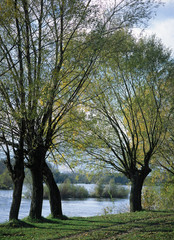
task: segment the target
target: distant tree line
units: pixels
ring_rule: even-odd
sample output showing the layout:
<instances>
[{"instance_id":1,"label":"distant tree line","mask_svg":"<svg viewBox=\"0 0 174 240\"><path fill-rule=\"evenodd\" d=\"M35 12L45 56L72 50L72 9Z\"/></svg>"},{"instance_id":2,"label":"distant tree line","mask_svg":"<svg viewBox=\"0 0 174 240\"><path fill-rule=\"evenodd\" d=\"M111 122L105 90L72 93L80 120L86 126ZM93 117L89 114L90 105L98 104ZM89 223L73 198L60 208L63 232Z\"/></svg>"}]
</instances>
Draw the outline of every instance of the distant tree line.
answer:
<instances>
[{"instance_id":1,"label":"distant tree line","mask_svg":"<svg viewBox=\"0 0 174 240\"><path fill-rule=\"evenodd\" d=\"M92 175L90 178L85 175L86 174L81 174L74 172L61 172L58 170L54 170L56 169L52 170L55 181L57 184L65 182L66 179L69 179L71 183L84 183L88 184L92 183L96 183L100 180L102 179L102 183L104 184L108 184L110 182L111 178L115 183L124 185L128 183L128 179L125 176L118 173L119 174L113 174L107 175L109 174L101 175L103 174L96 175ZM3 161L0 161L0 189L12 189L13 185L11 178L7 169ZM29 171L26 171L26 178L27 180L27 175L30 174ZM29 180L30 182L31 185L31 180Z\"/></svg>"},{"instance_id":2,"label":"distant tree line","mask_svg":"<svg viewBox=\"0 0 174 240\"><path fill-rule=\"evenodd\" d=\"M127 178L123 175L118 173L119 174L102 174L92 175L90 178L85 175L86 174L82 174L75 172L61 172L54 170L53 171L54 178L57 184L58 183L63 183L67 178L69 179L71 183L84 183L88 184L92 183L96 183L101 179L104 184L108 184L111 179L113 179L115 183L122 184L126 184L129 182Z\"/></svg>"}]
</instances>

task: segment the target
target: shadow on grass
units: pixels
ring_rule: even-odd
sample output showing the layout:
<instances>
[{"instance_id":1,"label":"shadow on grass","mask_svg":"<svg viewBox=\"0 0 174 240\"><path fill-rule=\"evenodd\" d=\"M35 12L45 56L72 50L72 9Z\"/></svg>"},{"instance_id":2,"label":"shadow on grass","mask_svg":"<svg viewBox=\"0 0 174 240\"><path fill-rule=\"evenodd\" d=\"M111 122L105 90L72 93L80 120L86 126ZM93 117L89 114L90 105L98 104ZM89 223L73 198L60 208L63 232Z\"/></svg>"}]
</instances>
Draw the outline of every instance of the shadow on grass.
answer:
<instances>
[{"instance_id":1,"label":"shadow on grass","mask_svg":"<svg viewBox=\"0 0 174 240\"><path fill-rule=\"evenodd\" d=\"M16 228L34 228L35 226L31 224L21 220L12 220L6 223L2 224L1 223L1 227Z\"/></svg>"},{"instance_id":2,"label":"shadow on grass","mask_svg":"<svg viewBox=\"0 0 174 240\"><path fill-rule=\"evenodd\" d=\"M124 223L125 224L130 222L131 221L127 221L121 222L117 220L110 220L110 218L106 216L105 218L104 216L102 220L83 219L84 218L76 219L71 219L74 220L77 222L85 222L94 223L98 223L102 225L102 224L104 225L109 224L114 225L118 224L119 225Z\"/></svg>"},{"instance_id":3,"label":"shadow on grass","mask_svg":"<svg viewBox=\"0 0 174 240\"><path fill-rule=\"evenodd\" d=\"M32 224L39 223L44 223L57 224L62 223L62 219L56 218L46 218L42 217L39 219L35 219L28 217L27 217L23 219L22 220L28 223L34 223Z\"/></svg>"}]
</instances>

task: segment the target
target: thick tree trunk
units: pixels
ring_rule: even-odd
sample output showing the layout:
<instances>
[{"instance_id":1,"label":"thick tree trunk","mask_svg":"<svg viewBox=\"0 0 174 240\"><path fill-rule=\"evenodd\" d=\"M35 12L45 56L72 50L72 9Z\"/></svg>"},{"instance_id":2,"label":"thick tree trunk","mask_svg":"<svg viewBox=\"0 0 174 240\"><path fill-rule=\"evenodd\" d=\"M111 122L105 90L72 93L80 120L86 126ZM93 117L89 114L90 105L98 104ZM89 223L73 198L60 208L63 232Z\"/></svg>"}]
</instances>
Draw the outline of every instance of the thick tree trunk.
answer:
<instances>
[{"instance_id":1,"label":"thick tree trunk","mask_svg":"<svg viewBox=\"0 0 174 240\"><path fill-rule=\"evenodd\" d=\"M21 156L19 155L18 154L15 158L15 162L13 171L11 172L12 176L13 186L13 197L11 207L10 209L9 220L17 220L18 218L21 201L22 194L22 190L24 178L25 176L24 171L23 154Z\"/></svg>"},{"instance_id":2,"label":"thick tree trunk","mask_svg":"<svg viewBox=\"0 0 174 240\"><path fill-rule=\"evenodd\" d=\"M24 171L22 171L20 175L21 176L15 177L15 179L13 181L13 198L12 202L9 216L9 220L17 220L18 218L19 212L21 201L22 194L22 190L24 178Z\"/></svg>"},{"instance_id":3,"label":"thick tree trunk","mask_svg":"<svg viewBox=\"0 0 174 240\"><path fill-rule=\"evenodd\" d=\"M41 219L42 215L43 194L43 166L45 159L45 154L46 152L43 146L38 146L38 148L34 150L33 151L30 157L30 162L31 166L30 168L32 179L32 186L33 184L31 200L30 211L29 216L33 219Z\"/></svg>"},{"instance_id":4,"label":"thick tree trunk","mask_svg":"<svg viewBox=\"0 0 174 240\"><path fill-rule=\"evenodd\" d=\"M61 218L63 217L62 210L61 201L61 197L60 192L57 185L55 181L52 173L50 169L46 163L44 163L43 168L43 175L44 181L46 184L49 190L49 196L50 206L52 217L57 218Z\"/></svg>"},{"instance_id":5,"label":"thick tree trunk","mask_svg":"<svg viewBox=\"0 0 174 240\"><path fill-rule=\"evenodd\" d=\"M131 183L130 201L130 210L131 212L140 211L142 210L141 200L141 196L142 188L143 184L142 181L135 178L135 179L132 180Z\"/></svg>"},{"instance_id":6,"label":"thick tree trunk","mask_svg":"<svg viewBox=\"0 0 174 240\"><path fill-rule=\"evenodd\" d=\"M36 166L31 168L30 171L31 171L32 181L33 186L32 193L31 201L30 210L29 216L33 219L41 219L42 213L43 194L43 180L42 167L38 165L36 168Z\"/></svg>"},{"instance_id":7,"label":"thick tree trunk","mask_svg":"<svg viewBox=\"0 0 174 240\"><path fill-rule=\"evenodd\" d=\"M151 171L149 168L145 168L141 170L136 170L132 175L130 181L131 179L131 184L130 201L130 212L141 211L142 209L141 197L142 193L142 189L144 181L147 176Z\"/></svg>"}]
</instances>

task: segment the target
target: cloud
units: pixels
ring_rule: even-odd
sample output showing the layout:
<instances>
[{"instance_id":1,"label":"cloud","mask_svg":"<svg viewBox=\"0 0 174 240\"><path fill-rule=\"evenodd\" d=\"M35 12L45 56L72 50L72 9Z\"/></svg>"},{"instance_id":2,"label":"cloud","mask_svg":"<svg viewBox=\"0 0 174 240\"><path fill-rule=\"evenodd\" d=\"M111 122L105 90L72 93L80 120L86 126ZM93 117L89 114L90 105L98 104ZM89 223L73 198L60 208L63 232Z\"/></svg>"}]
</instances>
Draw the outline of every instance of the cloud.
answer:
<instances>
[{"instance_id":1,"label":"cloud","mask_svg":"<svg viewBox=\"0 0 174 240\"><path fill-rule=\"evenodd\" d=\"M163 3L168 4L174 3L174 0L162 0Z\"/></svg>"},{"instance_id":2,"label":"cloud","mask_svg":"<svg viewBox=\"0 0 174 240\"><path fill-rule=\"evenodd\" d=\"M173 52L174 55L174 33L173 29L174 23L174 18L170 18L172 19L167 19L164 21L165 20L159 21L153 21L153 24L152 24L146 29L142 31L142 29L137 28L133 30L133 32L137 38L140 34L140 33L145 36L157 35L155 36L160 39L162 39L161 40L165 47L170 48Z\"/></svg>"},{"instance_id":3,"label":"cloud","mask_svg":"<svg viewBox=\"0 0 174 240\"><path fill-rule=\"evenodd\" d=\"M164 3L165 1L165 5L158 8L157 11L156 17L155 17L149 21L149 25L148 28L143 31L142 35L151 35L155 34L157 37L157 38L161 39L163 44L167 47L173 50L173 56L174 54L174 33L173 29L174 25L174 0L163 0ZM138 29L134 29L133 33L134 32L137 37L143 29Z\"/></svg>"},{"instance_id":4,"label":"cloud","mask_svg":"<svg viewBox=\"0 0 174 240\"><path fill-rule=\"evenodd\" d=\"M174 33L173 29L174 23L174 18L169 18L169 19L158 21L154 21L152 25L150 25L148 29L144 31L149 35L150 33L150 35L154 34L159 38L160 38L165 46L173 49L174 52Z\"/></svg>"}]
</instances>

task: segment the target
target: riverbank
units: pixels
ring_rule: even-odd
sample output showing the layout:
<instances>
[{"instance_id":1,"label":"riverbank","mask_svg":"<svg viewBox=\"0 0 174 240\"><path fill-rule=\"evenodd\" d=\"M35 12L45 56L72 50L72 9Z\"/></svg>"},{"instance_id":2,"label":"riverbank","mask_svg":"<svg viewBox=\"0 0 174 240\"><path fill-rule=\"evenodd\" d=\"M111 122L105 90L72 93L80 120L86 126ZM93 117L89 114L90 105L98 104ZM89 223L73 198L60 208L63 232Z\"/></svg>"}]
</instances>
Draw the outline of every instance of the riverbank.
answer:
<instances>
[{"instance_id":1,"label":"riverbank","mask_svg":"<svg viewBox=\"0 0 174 240\"><path fill-rule=\"evenodd\" d=\"M105 214L103 213L108 212L115 214L129 211L129 199L128 197L124 199L116 199L98 198L76 199L72 199L62 200L62 202L63 214L67 215L69 217L88 217ZM12 196L13 192L12 190L0 190L0 223L7 221L9 217L9 213L12 200ZM23 198L21 204L19 215L19 219L23 219L23 218L28 216L31 202L30 199L27 199ZM49 200L44 200L43 203L42 215L43 217L47 217L50 213L50 207ZM78 184L78 186L82 186L84 187L91 193L94 191L96 184ZM26 191L26 187L24 186L25 187L23 193L23 195ZM127 188L127 186L123 187Z\"/></svg>"},{"instance_id":2,"label":"riverbank","mask_svg":"<svg viewBox=\"0 0 174 240\"><path fill-rule=\"evenodd\" d=\"M129 199L103 199L87 198L89 199L81 200L76 199L62 200L63 215L64 214L69 217L89 217L103 214L106 212L111 212L114 214L121 213L129 211ZM0 193L0 223L2 223L6 221L8 221L10 208L11 204L13 191L11 190L1 190ZM19 215L19 219L23 219L23 218L28 216L31 202L29 199L24 199L23 197L21 204ZM44 200L43 203L42 216L45 217L49 216L50 212L50 207L49 200Z\"/></svg>"},{"instance_id":3,"label":"riverbank","mask_svg":"<svg viewBox=\"0 0 174 240\"><path fill-rule=\"evenodd\" d=\"M114 215L106 215L93 217L83 218L81 217L71 218L67 220L59 220L48 218L43 218L43 222L31 222L27 218L22 221L18 222L11 222L4 224L0 224L0 239L17 240L21 239L26 240L30 239L37 240L48 240L52 239L73 240L80 239L84 240L119 239L136 240L143 239L156 239L160 240L164 239L166 240L173 239L174 233L174 212L165 211L165 212L144 211L142 212L130 213L126 213Z\"/></svg>"}]
</instances>

